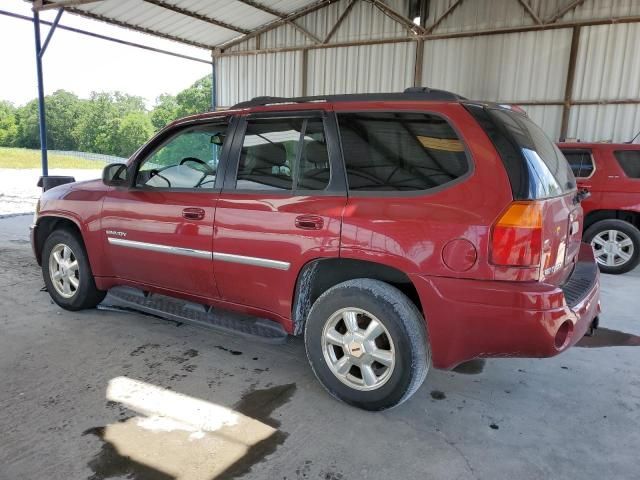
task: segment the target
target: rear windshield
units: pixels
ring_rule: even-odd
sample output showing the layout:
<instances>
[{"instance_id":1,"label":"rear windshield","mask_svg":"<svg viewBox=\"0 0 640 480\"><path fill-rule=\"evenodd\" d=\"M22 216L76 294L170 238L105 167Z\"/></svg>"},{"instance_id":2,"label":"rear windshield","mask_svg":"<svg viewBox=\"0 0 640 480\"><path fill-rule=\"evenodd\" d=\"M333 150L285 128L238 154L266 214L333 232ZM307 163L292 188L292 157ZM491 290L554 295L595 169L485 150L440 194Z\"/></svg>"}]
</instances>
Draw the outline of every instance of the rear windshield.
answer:
<instances>
[{"instance_id":1,"label":"rear windshield","mask_svg":"<svg viewBox=\"0 0 640 480\"><path fill-rule=\"evenodd\" d=\"M524 115L506 110L492 109L491 114L503 125L517 145L529 168L530 179L529 177L530 191L534 199L553 197L565 194L576 188L576 181L569 164L560 150L546 135L541 128Z\"/></svg>"},{"instance_id":2,"label":"rear windshield","mask_svg":"<svg viewBox=\"0 0 640 480\"><path fill-rule=\"evenodd\" d=\"M570 166L562 153L540 128L525 115L501 108L492 108L476 104L466 104L466 108L473 115L495 146L502 160L511 183L514 200L525 200L549 198L566 194L576 188L576 181Z\"/></svg>"},{"instance_id":3,"label":"rear windshield","mask_svg":"<svg viewBox=\"0 0 640 480\"><path fill-rule=\"evenodd\" d=\"M631 178L640 178L640 150L622 150L614 152L615 157L627 176Z\"/></svg>"}]
</instances>

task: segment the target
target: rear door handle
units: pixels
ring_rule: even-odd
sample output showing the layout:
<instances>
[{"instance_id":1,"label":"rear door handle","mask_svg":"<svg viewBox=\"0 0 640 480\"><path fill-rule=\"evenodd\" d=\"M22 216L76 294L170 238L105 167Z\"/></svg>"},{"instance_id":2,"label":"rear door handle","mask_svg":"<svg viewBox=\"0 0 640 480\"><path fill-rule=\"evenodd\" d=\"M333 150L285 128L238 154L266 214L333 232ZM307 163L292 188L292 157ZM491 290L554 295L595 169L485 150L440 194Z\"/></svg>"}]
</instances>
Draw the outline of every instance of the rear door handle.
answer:
<instances>
[{"instance_id":1,"label":"rear door handle","mask_svg":"<svg viewBox=\"0 0 640 480\"><path fill-rule=\"evenodd\" d=\"M295 218L295 226L300 229L309 230L318 230L322 229L324 222L322 217L314 215L302 215Z\"/></svg>"},{"instance_id":2,"label":"rear door handle","mask_svg":"<svg viewBox=\"0 0 640 480\"><path fill-rule=\"evenodd\" d=\"M193 207L189 207L182 210L182 214L183 218L190 220L202 220L205 216L205 210L201 208Z\"/></svg>"}]
</instances>

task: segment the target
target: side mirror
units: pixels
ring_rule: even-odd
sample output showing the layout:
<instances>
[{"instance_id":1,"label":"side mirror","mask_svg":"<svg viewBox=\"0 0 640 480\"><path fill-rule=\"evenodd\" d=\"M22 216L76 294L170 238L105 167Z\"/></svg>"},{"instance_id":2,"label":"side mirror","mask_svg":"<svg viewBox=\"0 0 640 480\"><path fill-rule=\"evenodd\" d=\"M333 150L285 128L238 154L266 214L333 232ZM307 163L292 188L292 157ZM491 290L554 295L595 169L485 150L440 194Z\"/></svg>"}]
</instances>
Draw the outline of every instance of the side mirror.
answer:
<instances>
[{"instance_id":1,"label":"side mirror","mask_svg":"<svg viewBox=\"0 0 640 480\"><path fill-rule=\"evenodd\" d=\"M105 185L117 187L128 186L127 175L127 164L115 163L117 164L110 164L104 167L102 176L102 180Z\"/></svg>"}]
</instances>

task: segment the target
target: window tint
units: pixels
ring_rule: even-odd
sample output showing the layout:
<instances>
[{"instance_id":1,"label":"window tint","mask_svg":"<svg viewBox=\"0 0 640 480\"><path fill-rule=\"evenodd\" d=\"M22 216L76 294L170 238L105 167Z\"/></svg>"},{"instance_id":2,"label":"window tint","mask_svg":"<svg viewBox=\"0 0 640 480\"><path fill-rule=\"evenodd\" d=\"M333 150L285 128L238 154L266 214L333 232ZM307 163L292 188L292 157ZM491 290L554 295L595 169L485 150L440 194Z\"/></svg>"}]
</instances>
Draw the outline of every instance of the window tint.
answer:
<instances>
[{"instance_id":1,"label":"window tint","mask_svg":"<svg viewBox=\"0 0 640 480\"><path fill-rule=\"evenodd\" d=\"M615 157L627 176L631 178L640 178L640 150L623 150L614 152Z\"/></svg>"},{"instance_id":2,"label":"window tint","mask_svg":"<svg viewBox=\"0 0 640 480\"><path fill-rule=\"evenodd\" d=\"M240 158L236 183L236 190L323 190L329 185L330 171L325 134L322 120L301 118L279 119L250 119L247 125Z\"/></svg>"},{"instance_id":3,"label":"window tint","mask_svg":"<svg viewBox=\"0 0 640 480\"><path fill-rule=\"evenodd\" d=\"M171 138L143 161L137 174L136 181L137 186L160 188L197 188L210 189L214 187L217 167L227 128L226 124L212 125L193 127L179 133Z\"/></svg>"},{"instance_id":4,"label":"window tint","mask_svg":"<svg viewBox=\"0 0 640 480\"><path fill-rule=\"evenodd\" d=\"M558 196L572 191L575 187L575 178L569 165L559 149L546 135L541 128L524 115L503 109L491 109L492 117L500 122L509 135L518 146L522 156L527 165L529 174L529 194L531 199L537 199Z\"/></svg>"},{"instance_id":5,"label":"window tint","mask_svg":"<svg viewBox=\"0 0 640 480\"><path fill-rule=\"evenodd\" d=\"M561 150L568 162L576 178L587 178L594 172L594 165L591 151L587 150L565 149Z\"/></svg>"},{"instance_id":6,"label":"window tint","mask_svg":"<svg viewBox=\"0 0 640 480\"><path fill-rule=\"evenodd\" d=\"M443 119L435 115L416 113L346 113L338 115L339 125L349 188L353 191L414 191L427 190L450 182L464 175L470 168L463 144L449 124Z\"/></svg>"}]
</instances>

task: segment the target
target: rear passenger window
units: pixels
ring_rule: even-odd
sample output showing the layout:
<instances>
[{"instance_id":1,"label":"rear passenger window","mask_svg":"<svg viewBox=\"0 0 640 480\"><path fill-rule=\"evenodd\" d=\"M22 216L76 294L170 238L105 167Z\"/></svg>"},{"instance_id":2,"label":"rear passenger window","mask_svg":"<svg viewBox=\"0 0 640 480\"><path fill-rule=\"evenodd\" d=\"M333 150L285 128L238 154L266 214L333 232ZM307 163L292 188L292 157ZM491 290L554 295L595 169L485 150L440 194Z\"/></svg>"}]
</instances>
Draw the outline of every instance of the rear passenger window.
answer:
<instances>
[{"instance_id":1,"label":"rear passenger window","mask_svg":"<svg viewBox=\"0 0 640 480\"><path fill-rule=\"evenodd\" d=\"M614 154L618 162L628 177L633 178L640 179L640 150L622 150L620 151L615 151Z\"/></svg>"},{"instance_id":2,"label":"rear passenger window","mask_svg":"<svg viewBox=\"0 0 640 480\"><path fill-rule=\"evenodd\" d=\"M248 120L239 163L236 184L236 190L278 190L282 191L303 190L323 190L329 185L330 171L323 121L318 118L295 118L279 119L252 119Z\"/></svg>"},{"instance_id":3,"label":"rear passenger window","mask_svg":"<svg viewBox=\"0 0 640 480\"><path fill-rule=\"evenodd\" d=\"M470 167L463 143L446 120L436 115L421 113L348 113L338 114L338 118L349 189L353 191L420 191L438 187L455 180L469 171Z\"/></svg>"},{"instance_id":4,"label":"rear passenger window","mask_svg":"<svg viewBox=\"0 0 640 480\"><path fill-rule=\"evenodd\" d=\"M590 177L594 170L594 165L591 151L587 150L565 149L561 150L568 162L576 178L585 178Z\"/></svg>"}]
</instances>

